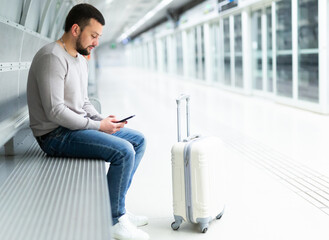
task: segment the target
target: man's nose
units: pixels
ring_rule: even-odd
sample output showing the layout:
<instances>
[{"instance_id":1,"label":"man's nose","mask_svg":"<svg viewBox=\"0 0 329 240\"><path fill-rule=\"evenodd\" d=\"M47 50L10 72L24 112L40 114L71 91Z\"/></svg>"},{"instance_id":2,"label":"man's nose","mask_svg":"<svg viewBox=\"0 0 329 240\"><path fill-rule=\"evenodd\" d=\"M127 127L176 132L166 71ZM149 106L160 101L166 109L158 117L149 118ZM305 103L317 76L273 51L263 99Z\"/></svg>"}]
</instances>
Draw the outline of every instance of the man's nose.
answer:
<instances>
[{"instance_id":1,"label":"man's nose","mask_svg":"<svg viewBox=\"0 0 329 240\"><path fill-rule=\"evenodd\" d=\"M94 38L93 44L94 46L98 46L99 44L99 39L97 37L95 40Z\"/></svg>"}]
</instances>

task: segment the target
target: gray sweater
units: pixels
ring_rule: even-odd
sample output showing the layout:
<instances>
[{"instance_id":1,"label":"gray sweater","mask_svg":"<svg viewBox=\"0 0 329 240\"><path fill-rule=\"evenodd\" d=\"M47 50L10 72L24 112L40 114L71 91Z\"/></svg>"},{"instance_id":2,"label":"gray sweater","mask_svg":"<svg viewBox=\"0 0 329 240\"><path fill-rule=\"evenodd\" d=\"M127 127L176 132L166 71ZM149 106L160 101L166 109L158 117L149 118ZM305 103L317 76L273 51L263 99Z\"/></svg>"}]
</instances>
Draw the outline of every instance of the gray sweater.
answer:
<instances>
[{"instance_id":1,"label":"gray sweater","mask_svg":"<svg viewBox=\"0 0 329 240\"><path fill-rule=\"evenodd\" d=\"M84 129L91 129L98 130L100 127L100 121L102 118L89 101L87 90L88 84L88 75L87 60L82 56L79 53L76 58L69 55L58 43L54 42L45 46L38 51L33 60L29 71L27 87L27 96L30 120L30 126L32 129L34 136L40 136L48 133L60 126L73 130Z\"/></svg>"}]
</instances>

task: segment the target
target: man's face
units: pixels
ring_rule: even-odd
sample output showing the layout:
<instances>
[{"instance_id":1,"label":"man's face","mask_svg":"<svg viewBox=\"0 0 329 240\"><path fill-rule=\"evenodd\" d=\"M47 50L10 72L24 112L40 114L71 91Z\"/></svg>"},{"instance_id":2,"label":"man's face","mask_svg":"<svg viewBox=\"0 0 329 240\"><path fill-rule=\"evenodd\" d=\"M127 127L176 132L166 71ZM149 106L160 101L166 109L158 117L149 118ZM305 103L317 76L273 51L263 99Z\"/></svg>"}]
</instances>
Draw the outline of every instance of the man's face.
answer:
<instances>
[{"instance_id":1,"label":"man's face","mask_svg":"<svg viewBox=\"0 0 329 240\"><path fill-rule=\"evenodd\" d=\"M76 51L82 55L88 55L90 54L92 49L98 45L99 38L102 34L102 31L103 25L101 24L96 20L92 18L89 23L78 36L76 43Z\"/></svg>"}]
</instances>

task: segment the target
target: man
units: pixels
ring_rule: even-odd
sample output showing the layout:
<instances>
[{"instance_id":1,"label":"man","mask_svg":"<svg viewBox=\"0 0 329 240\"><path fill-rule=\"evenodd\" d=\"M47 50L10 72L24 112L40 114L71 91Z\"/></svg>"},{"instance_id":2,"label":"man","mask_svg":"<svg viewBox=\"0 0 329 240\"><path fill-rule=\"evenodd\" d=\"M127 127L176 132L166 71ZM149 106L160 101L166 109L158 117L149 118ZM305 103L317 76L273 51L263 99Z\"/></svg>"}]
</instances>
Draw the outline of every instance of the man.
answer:
<instances>
[{"instance_id":1,"label":"man","mask_svg":"<svg viewBox=\"0 0 329 240\"><path fill-rule=\"evenodd\" d=\"M145 151L145 140L141 133L124 127L127 122L117 123L116 116L102 118L89 101L87 91L88 80L87 61L82 55L89 55L92 49L98 45L99 38L102 34L102 30L105 21L101 13L95 8L88 4L78 4L71 9L66 19L65 26L65 32L60 39L41 48L33 59L28 78L27 93L31 128L42 150L50 156L88 158L103 159L111 164L107 176L111 205L113 225L113 236L117 239L148 239L149 235L136 227L149 223L146 217L132 215L125 210L125 197L135 172Z\"/></svg>"}]
</instances>

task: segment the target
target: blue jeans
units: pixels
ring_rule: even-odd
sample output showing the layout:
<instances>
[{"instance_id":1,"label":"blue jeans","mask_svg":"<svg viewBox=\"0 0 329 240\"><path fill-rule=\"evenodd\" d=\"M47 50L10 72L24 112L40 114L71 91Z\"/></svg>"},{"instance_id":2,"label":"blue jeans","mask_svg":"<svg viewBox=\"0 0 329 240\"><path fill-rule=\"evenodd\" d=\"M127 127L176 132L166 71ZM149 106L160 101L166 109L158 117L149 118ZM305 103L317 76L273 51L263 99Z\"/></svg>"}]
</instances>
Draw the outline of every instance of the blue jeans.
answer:
<instances>
[{"instance_id":1,"label":"blue jeans","mask_svg":"<svg viewBox=\"0 0 329 240\"><path fill-rule=\"evenodd\" d=\"M102 159L111 163L107 176L111 204L112 218L113 225L117 223L119 218L125 214L125 197L131 183L134 174L138 166L145 151L146 143L144 136L140 132L127 128L123 128L119 131L113 134L109 134L95 130L77 130L73 131L63 127L59 127L48 134L36 138L42 150L50 156L59 157L87 158Z\"/></svg>"}]
</instances>

